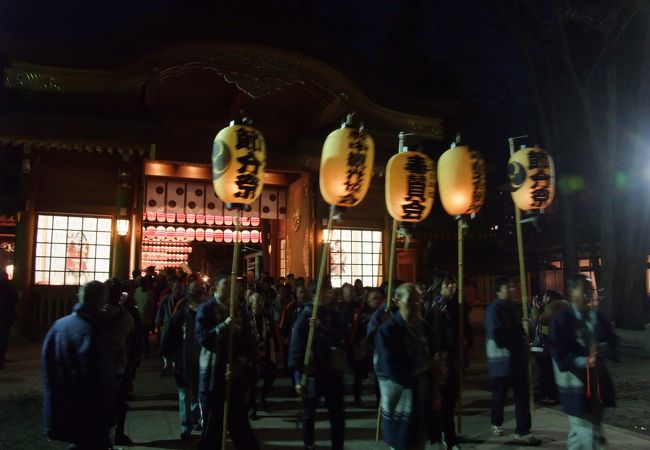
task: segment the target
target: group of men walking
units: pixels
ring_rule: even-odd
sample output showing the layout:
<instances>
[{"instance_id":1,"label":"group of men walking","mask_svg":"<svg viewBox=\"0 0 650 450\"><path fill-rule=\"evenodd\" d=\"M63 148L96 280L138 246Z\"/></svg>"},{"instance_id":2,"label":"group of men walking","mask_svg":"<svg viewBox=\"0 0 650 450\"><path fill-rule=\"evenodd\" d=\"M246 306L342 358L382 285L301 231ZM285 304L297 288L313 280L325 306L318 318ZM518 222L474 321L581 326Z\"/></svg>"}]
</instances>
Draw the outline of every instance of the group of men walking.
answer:
<instances>
[{"instance_id":1,"label":"group of men walking","mask_svg":"<svg viewBox=\"0 0 650 450\"><path fill-rule=\"evenodd\" d=\"M174 283L160 305L161 351L165 368L173 368L178 388L181 439L189 439L192 431L201 430L199 449L221 448L227 380L231 386L227 425L235 449L251 450L260 448L249 421L256 418L258 408L268 409L267 399L280 367L284 366L302 405L303 442L306 449L315 449L314 416L323 397L329 418L332 450L342 450L345 444L344 369L353 368L355 404L360 400L360 385L372 369L375 373L383 440L394 450L424 449L428 443L441 443L449 449L460 448L454 420L459 396L459 375L464 369L472 335L467 312L456 300L457 282L451 273L438 273L429 291L410 283L400 283L387 303L381 289L365 289L363 301L355 300L353 286L337 292L326 283L321 292L318 312L315 318L307 287L301 283L277 297L238 285L235 298L230 298L230 277L218 275L211 293L197 280L185 287ZM94 282L82 287L73 313L55 323L44 341L43 352L45 426L49 437L70 442L78 449L107 449L111 446L110 431L119 420L114 398L120 388L119 359L102 350L113 348L106 330L107 292L101 283ZM607 319L589 307L590 283L580 274L568 281L570 306L558 312L550 325L549 345L563 409L570 417L569 449L596 448L604 442L600 430L603 407L614 405L613 388L603 358L615 355L615 337ZM531 433L528 387L528 349L518 303L511 302L515 287L507 278L497 278L494 287L496 299L487 309L485 322L488 371L493 380L491 432L501 436L506 392L513 389L517 422L515 440L522 445L541 445L541 441ZM311 360L304 364L309 327L315 328ZM227 355L231 336L233 352L230 366ZM228 312L234 300L234 317ZM459 334L461 321L466 333Z\"/></svg>"}]
</instances>

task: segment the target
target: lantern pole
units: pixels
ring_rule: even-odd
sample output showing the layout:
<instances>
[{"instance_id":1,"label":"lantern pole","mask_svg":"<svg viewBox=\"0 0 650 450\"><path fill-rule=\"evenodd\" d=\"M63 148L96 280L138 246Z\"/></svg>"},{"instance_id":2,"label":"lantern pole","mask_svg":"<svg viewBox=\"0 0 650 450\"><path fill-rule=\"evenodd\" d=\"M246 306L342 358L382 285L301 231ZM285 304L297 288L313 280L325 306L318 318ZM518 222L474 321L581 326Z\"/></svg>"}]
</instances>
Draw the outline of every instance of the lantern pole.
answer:
<instances>
[{"instance_id":1,"label":"lantern pole","mask_svg":"<svg viewBox=\"0 0 650 450\"><path fill-rule=\"evenodd\" d=\"M319 271L313 303L313 308L306 348L304 359L304 367L301 381L301 385L304 393L307 385L308 369L311 362L313 342L315 333L315 323L317 316L325 268L330 248L331 236L331 232L334 218L337 214L337 209L335 205L331 205L330 208L328 221L326 230L327 232L324 241L324 246L321 258Z\"/></svg>"},{"instance_id":2,"label":"lantern pole","mask_svg":"<svg viewBox=\"0 0 650 450\"><path fill-rule=\"evenodd\" d=\"M236 298L237 292L237 273L239 261L240 245L241 211L246 208L246 205L236 204L229 204L227 209L237 209L235 228L233 239L234 244L230 283L229 314L231 321L235 320L235 305L240 299ZM229 420L229 411L232 383L232 373L226 378L226 389L224 405L223 421L221 450L226 450L227 446L226 440ZM232 369L234 331L234 323L233 321L229 327L229 335L227 361L227 372Z\"/></svg>"},{"instance_id":3,"label":"lantern pole","mask_svg":"<svg viewBox=\"0 0 650 450\"><path fill-rule=\"evenodd\" d=\"M464 370L464 343L465 339L464 320L463 289L463 279L464 275L463 258L464 252L463 243L463 236L464 230L467 226L464 222L463 218L460 214L457 218L458 229L457 233L458 247L458 270L457 293L459 309L459 362L458 379L459 383L458 390L459 397L458 404L458 413L457 417L458 433L462 434L462 414L463 410L462 393L464 378L463 374Z\"/></svg>"},{"instance_id":4,"label":"lantern pole","mask_svg":"<svg viewBox=\"0 0 650 450\"><path fill-rule=\"evenodd\" d=\"M517 241L517 247L519 264L520 288L522 307L523 323L525 338L527 353L528 383L529 397L529 410L532 417L534 410L534 406L532 386L532 372L529 343L529 318L527 300L528 296L524 254L522 225L521 216L521 211L513 201L515 213L515 221ZM515 139L524 138L528 136L519 136L517 137L512 137L508 139L510 156L512 157L515 152Z\"/></svg>"}]
</instances>

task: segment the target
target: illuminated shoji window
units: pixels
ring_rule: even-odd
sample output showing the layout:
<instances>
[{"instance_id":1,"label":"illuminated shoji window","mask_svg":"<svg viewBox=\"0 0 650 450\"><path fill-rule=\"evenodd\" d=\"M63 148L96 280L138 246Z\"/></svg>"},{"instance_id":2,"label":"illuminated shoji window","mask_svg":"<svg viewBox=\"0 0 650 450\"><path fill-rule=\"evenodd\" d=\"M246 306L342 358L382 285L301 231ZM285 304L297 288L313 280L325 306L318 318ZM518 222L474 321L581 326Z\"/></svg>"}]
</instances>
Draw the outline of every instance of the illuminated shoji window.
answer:
<instances>
[{"instance_id":1,"label":"illuminated shoji window","mask_svg":"<svg viewBox=\"0 0 650 450\"><path fill-rule=\"evenodd\" d=\"M79 285L94 280L104 281L109 278L111 246L112 219L108 218L55 215L38 215L35 258L35 283L50 285Z\"/></svg>"},{"instance_id":2,"label":"illuminated shoji window","mask_svg":"<svg viewBox=\"0 0 650 450\"><path fill-rule=\"evenodd\" d=\"M287 258L286 239L280 239L280 276L282 277L286 277L286 266Z\"/></svg>"},{"instance_id":3,"label":"illuminated shoji window","mask_svg":"<svg viewBox=\"0 0 650 450\"><path fill-rule=\"evenodd\" d=\"M330 274L333 287L339 287L346 282L352 284L357 279L361 279L364 285L370 287L378 287L382 281L382 231L372 230L333 229L330 247Z\"/></svg>"}]
</instances>

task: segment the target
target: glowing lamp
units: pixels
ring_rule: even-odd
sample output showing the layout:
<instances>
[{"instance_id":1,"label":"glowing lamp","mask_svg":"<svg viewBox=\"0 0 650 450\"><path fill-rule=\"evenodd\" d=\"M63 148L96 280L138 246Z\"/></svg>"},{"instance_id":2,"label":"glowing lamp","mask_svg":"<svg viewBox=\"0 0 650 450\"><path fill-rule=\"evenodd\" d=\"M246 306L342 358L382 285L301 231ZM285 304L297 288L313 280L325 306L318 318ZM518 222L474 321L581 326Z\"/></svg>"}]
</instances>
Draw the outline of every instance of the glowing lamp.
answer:
<instances>
[{"instance_id":1,"label":"glowing lamp","mask_svg":"<svg viewBox=\"0 0 650 450\"><path fill-rule=\"evenodd\" d=\"M258 217L251 217L250 223L251 221L251 226L256 227L260 225L260 218Z\"/></svg>"},{"instance_id":2,"label":"glowing lamp","mask_svg":"<svg viewBox=\"0 0 650 450\"><path fill-rule=\"evenodd\" d=\"M200 229L196 229L195 234L196 240L199 241L204 241L205 237L205 232L203 229L199 228Z\"/></svg>"},{"instance_id":3,"label":"glowing lamp","mask_svg":"<svg viewBox=\"0 0 650 450\"><path fill-rule=\"evenodd\" d=\"M241 234L241 238L243 243L249 243L251 240L251 236L250 231L246 230L244 230Z\"/></svg>"},{"instance_id":4,"label":"glowing lamp","mask_svg":"<svg viewBox=\"0 0 650 450\"><path fill-rule=\"evenodd\" d=\"M225 229L227 230L224 230L224 242L229 243L233 241L233 231L229 229Z\"/></svg>"},{"instance_id":5,"label":"glowing lamp","mask_svg":"<svg viewBox=\"0 0 650 450\"><path fill-rule=\"evenodd\" d=\"M442 204L447 213L454 216L473 214L479 211L484 202L486 181L485 168L485 163L480 154L466 146L454 146L442 154L438 162L437 172L438 178L438 187Z\"/></svg>"},{"instance_id":6,"label":"glowing lamp","mask_svg":"<svg viewBox=\"0 0 650 450\"><path fill-rule=\"evenodd\" d=\"M230 126L221 130L214 139L212 157L212 175L214 191L223 202L228 203L250 204L258 198L263 188L263 181L266 165L266 148L264 138L260 132L250 126L231 122Z\"/></svg>"},{"instance_id":7,"label":"glowing lamp","mask_svg":"<svg viewBox=\"0 0 650 450\"><path fill-rule=\"evenodd\" d=\"M208 242L213 242L214 240L214 230L210 229L206 229L205 232L205 240Z\"/></svg>"},{"instance_id":8,"label":"glowing lamp","mask_svg":"<svg viewBox=\"0 0 650 450\"><path fill-rule=\"evenodd\" d=\"M214 238L215 242L223 242L224 238L224 234L223 230L218 229L216 230L215 231Z\"/></svg>"},{"instance_id":9,"label":"glowing lamp","mask_svg":"<svg viewBox=\"0 0 650 450\"><path fill-rule=\"evenodd\" d=\"M319 178L321 195L328 204L346 207L354 207L364 199L370 185L374 160L374 142L370 135L361 130L345 126L330 133L324 143L321 156L320 174Z\"/></svg>"},{"instance_id":10,"label":"glowing lamp","mask_svg":"<svg viewBox=\"0 0 650 450\"><path fill-rule=\"evenodd\" d=\"M386 168L385 195L387 210L394 219L401 222L419 222L426 219L432 208L434 202L435 188L435 167L433 161L425 154L421 152L410 151L396 154L389 161Z\"/></svg>"},{"instance_id":11,"label":"glowing lamp","mask_svg":"<svg viewBox=\"0 0 650 450\"><path fill-rule=\"evenodd\" d=\"M514 153L509 160L508 167L508 172L511 188L511 195L515 206L524 211L545 209L552 203L555 193L555 172L553 159L549 154L539 147L523 148Z\"/></svg>"}]
</instances>

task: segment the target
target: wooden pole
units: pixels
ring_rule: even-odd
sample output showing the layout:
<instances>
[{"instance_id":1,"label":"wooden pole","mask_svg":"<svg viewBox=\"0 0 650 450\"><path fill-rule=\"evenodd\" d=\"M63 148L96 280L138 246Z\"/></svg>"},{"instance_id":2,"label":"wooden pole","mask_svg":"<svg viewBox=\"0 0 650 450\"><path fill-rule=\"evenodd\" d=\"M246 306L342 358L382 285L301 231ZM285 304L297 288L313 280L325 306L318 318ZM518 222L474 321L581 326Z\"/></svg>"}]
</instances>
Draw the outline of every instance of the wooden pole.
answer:
<instances>
[{"instance_id":1,"label":"wooden pole","mask_svg":"<svg viewBox=\"0 0 650 450\"><path fill-rule=\"evenodd\" d=\"M324 241L324 246L322 254L316 288L313 303L312 319L310 322L310 327L307 342L304 360L304 367L301 382L302 389L304 394L306 388L308 375L307 372L311 361L313 342L315 331L314 323L317 316L324 275L325 267L327 264L327 258L330 248L332 224L335 215L336 207L331 204L327 226L327 232Z\"/></svg>"},{"instance_id":2,"label":"wooden pole","mask_svg":"<svg viewBox=\"0 0 650 450\"><path fill-rule=\"evenodd\" d=\"M457 291L459 310L459 366L458 373L459 385L458 416L457 425L459 434L462 434L462 413L463 409L462 396L462 392L464 379L463 375L464 369L464 325L463 290L463 252L463 233L465 225L462 216L457 216L458 228L458 270Z\"/></svg>"},{"instance_id":3,"label":"wooden pole","mask_svg":"<svg viewBox=\"0 0 650 450\"><path fill-rule=\"evenodd\" d=\"M391 242L389 260L388 282L388 286L386 306L386 310L389 311L391 307L392 300L392 296L394 281L395 264L396 254L396 242L398 222L395 220L393 220L392 225Z\"/></svg>"},{"instance_id":4,"label":"wooden pole","mask_svg":"<svg viewBox=\"0 0 650 450\"><path fill-rule=\"evenodd\" d=\"M240 206L237 210L235 229L233 237L234 246L233 251L233 255L231 271L229 305L229 316L234 322L236 311L236 305L239 300L237 297L237 273L239 261L240 245L241 211ZM222 440L221 450L226 450L227 446L227 434L229 418L229 407L231 394L232 380L232 375L226 379L226 390L223 419ZM233 322L232 321L229 327L228 353L227 358L227 371L232 369L234 331Z\"/></svg>"},{"instance_id":5,"label":"wooden pole","mask_svg":"<svg viewBox=\"0 0 650 450\"><path fill-rule=\"evenodd\" d=\"M521 210L514 204L515 219L519 268L521 300L522 307L523 325L525 337L527 357L528 379L529 401L529 410L532 417L534 410L534 406L532 386L532 372L529 343L529 320L527 300L528 296L523 243L523 236L521 222ZM515 150L514 143L515 138L508 138L509 144L510 157L514 154Z\"/></svg>"}]
</instances>

